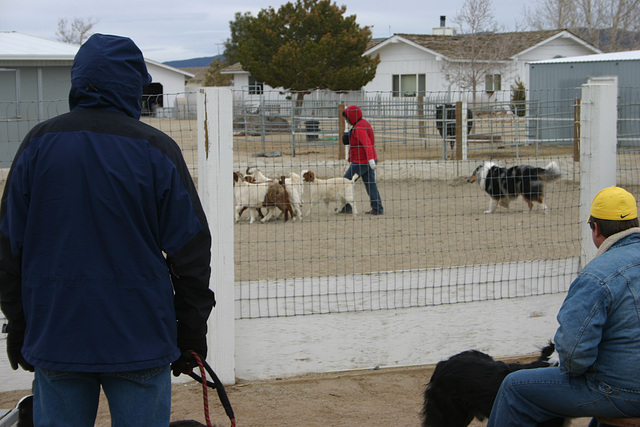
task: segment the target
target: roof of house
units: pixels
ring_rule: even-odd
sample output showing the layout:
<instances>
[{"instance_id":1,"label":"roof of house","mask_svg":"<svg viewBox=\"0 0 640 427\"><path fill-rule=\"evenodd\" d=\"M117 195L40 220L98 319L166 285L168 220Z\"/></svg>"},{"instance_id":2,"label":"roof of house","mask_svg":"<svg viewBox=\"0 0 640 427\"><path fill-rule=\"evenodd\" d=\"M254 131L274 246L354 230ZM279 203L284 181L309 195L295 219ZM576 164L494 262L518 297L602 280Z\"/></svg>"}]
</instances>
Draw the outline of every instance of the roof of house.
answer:
<instances>
[{"instance_id":1,"label":"roof of house","mask_svg":"<svg viewBox=\"0 0 640 427\"><path fill-rule=\"evenodd\" d=\"M495 33L465 34L448 36L440 35L398 34L383 40L372 40L365 54L371 54L382 47L390 43L396 43L400 41L404 41L443 57L453 60L468 59L474 57L480 59L495 60L495 50L486 53L486 59L471 51L473 43L468 42L473 39L478 40L480 45L487 44L503 47L498 51L502 60L510 60L540 45L557 38L570 38L590 49L595 53L601 53L598 49L567 30L545 30L540 31Z\"/></svg>"},{"instance_id":2,"label":"roof of house","mask_svg":"<svg viewBox=\"0 0 640 427\"><path fill-rule=\"evenodd\" d=\"M79 46L49 40L17 32L13 31L0 31L0 60L68 60L72 61L78 50Z\"/></svg>"},{"instance_id":3,"label":"roof of house","mask_svg":"<svg viewBox=\"0 0 640 427\"><path fill-rule=\"evenodd\" d=\"M221 74L229 74L246 73L243 69L241 63L237 62L221 70Z\"/></svg>"},{"instance_id":4,"label":"roof of house","mask_svg":"<svg viewBox=\"0 0 640 427\"><path fill-rule=\"evenodd\" d=\"M68 61L71 65L79 48L79 46L46 39L14 31L0 31L0 61ZM195 76L192 73L169 66L162 63L145 58L145 62L183 75L189 78Z\"/></svg>"},{"instance_id":5,"label":"roof of house","mask_svg":"<svg viewBox=\"0 0 640 427\"><path fill-rule=\"evenodd\" d=\"M578 56L536 61L531 63L532 65L554 63L566 63L589 62L627 61L640 60L640 50L631 51L615 52L601 54Z\"/></svg>"},{"instance_id":6,"label":"roof of house","mask_svg":"<svg viewBox=\"0 0 640 427\"><path fill-rule=\"evenodd\" d=\"M181 74L187 78L193 78L194 74L190 72L183 69L179 69L156 61L145 58L145 63L146 61L147 65L152 64L158 67L166 69L172 72Z\"/></svg>"}]
</instances>

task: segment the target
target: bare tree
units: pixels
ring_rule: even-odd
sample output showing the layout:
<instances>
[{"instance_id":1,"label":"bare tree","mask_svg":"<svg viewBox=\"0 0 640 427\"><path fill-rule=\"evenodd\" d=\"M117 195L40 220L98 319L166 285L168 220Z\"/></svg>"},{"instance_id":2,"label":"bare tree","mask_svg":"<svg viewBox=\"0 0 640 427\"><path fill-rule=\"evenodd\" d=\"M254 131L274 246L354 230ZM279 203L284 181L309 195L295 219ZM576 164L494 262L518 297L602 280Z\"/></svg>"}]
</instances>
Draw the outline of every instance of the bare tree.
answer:
<instances>
[{"instance_id":1,"label":"bare tree","mask_svg":"<svg viewBox=\"0 0 640 427\"><path fill-rule=\"evenodd\" d=\"M74 18L70 23L67 18L63 18L58 21L58 29L56 33L57 39L62 42L72 44L81 45L85 40L89 38L91 34L91 30L99 21L91 17L86 18Z\"/></svg>"},{"instance_id":2,"label":"bare tree","mask_svg":"<svg viewBox=\"0 0 640 427\"><path fill-rule=\"evenodd\" d=\"M461 88L471 90L475 102L477 89L485 80L487 74L500 74L506 63L504 61L509 43L496 42L494 35L504 29L497 24L495 19L491 0L465 0L461 9L452 21L457 25L460 35L457 44L452 43L452 48L448 56L453 60L443 63L442 69L448 80Z\"/></svg>"},{"instance_id":3,"label":"bare tree","mask_svg":"<svg viewBox=\"0 0 640 427\"><path fill-rule=\"evenodd\" d=\"M467 33L476 34L482 32L496 32L498 28L493 12L492 0L465 0L461 9L454 18L453 21L463 33Z\"/></svg>"},{"instance_id":4,"label":"bare tree","mask_svg":"<svg viewBox=\"0 0 640 427\"><path fill-rule=\"evenodd\" d=\"M602 50L606 52L640 49L640 0L534 0L531 10L525 7L525 16L529 24L535 29L568 29Z\"/></svg>"},{"instance_id":5,"label":"bare tree","mask_svg":"<svg viewBox=\"0 0 640 427\"><path fill-rule=\"evenodd\" d=\"M574 6L575 0L534 0L535 8L527 8L525 5L525 16L530 26L535 30L558 29L567 29L576 27L578 22L578 13Z\"/></svg>"}]
</instances>

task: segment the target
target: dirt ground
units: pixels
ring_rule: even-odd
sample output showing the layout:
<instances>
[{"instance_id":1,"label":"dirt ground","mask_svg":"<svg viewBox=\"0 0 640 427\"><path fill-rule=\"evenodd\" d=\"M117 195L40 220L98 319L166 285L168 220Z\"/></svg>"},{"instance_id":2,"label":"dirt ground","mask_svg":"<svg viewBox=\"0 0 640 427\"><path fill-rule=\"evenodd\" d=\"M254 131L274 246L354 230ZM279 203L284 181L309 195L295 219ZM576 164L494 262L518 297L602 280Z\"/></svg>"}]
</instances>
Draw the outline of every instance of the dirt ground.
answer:
<instances>
[{"instance_id":1,"label":"dirt ground","mask_svg":"<svg viewBox=\"0 0 640 427\"><path fill-rule=\"evenodd\" d=\"M310 427L331 426L352 427L375 426L419 426L421 422L422 393L433 371L433 365L420 367L398 368L312 375L277 380L246 382L239 380L237 384L228 386L226 390L235 413L238 427ZM173 384L172 421L193 419L205 424L202 386L194 381L183 384ZM211 422L218 427L229 426L229 422L214 390L208 390ZM0 408L13 408L28 391L0 392ZM96 427L106 427L111 425L106 401L102 395ZM584 427L588 426L588 419L573 419L571 426ZM471 426L476 427L483 426L487 423L474 420ZM528 358L510 359L524 361Z\"/></svg>"},{"instance_id":2,"label":"dirt ground","mask_svg":"<svg viewBox=\"0 0 640 427\"><path fill-rule=\"evenodd\" d=\"M310 208L310 213L301 221L285 223L279 220L264 224L249 224L245 219L235 225L235 247L236 281L275 279L285 277L306 277L432 268L498 262L511 262L526 259L559 259L580 254L576 239L579 197L578 184L567 181L556 182L546 187L546 200L550 212L544 216L539 205L530 213L521 199L513 202L509 209L500 208L494 215L482 214L488 208L490 199L478 186L463 179L454 181L428 181L378 182L385 207L384 217L372 217L361 213L371 208L363 185L357 182L355 186L356 205L361 214L355 217L329 213L323 203L303 204L303 212ZM305 250L309 241L313 241L313 251Z\"/></svg>"}]
</instances>

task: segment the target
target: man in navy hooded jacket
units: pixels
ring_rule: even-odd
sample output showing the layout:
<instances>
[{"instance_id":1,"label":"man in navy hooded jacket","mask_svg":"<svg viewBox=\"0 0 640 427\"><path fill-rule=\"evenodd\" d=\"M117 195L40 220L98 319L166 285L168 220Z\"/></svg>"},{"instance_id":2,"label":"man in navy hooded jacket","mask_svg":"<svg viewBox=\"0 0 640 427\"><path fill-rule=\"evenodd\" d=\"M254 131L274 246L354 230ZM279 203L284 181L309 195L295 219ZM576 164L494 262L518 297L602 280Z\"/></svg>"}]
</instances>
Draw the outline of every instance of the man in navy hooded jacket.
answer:
<instances>
[{"instance_id":1,"label":"man in navy hooded jacket","mask_svg":"<svg viewBox=\"0 0 640 427\"><path fill-rule=\"evenodd\" d=\"M207 320L215 301L209 286L211 237L203 209L178 145L167 135L140 122L142 89L151 82L142 53L130 38L95 34L78 50L71 72L72 85L69 98L71 112L36 125L24 139L13 162L3 195L0 216L0 305L7 319L7 353L12 367L34 371L34 414L36 425L94 425L101 386L107 396L114 425L167 426L170 418L170 363L176 375L193 367L187 349L206 357Z\"/></svg>"}]
</instances>

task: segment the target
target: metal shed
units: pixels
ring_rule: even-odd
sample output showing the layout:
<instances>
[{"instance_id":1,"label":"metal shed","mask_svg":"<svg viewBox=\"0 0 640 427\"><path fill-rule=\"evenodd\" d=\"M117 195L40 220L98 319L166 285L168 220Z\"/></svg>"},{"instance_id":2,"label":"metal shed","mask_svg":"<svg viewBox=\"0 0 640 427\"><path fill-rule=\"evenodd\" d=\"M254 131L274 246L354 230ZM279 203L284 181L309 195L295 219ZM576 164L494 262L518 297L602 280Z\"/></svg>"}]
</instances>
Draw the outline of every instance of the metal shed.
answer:
<instances>
[{"instance_id":1,"label":"metal shed","mask_svg":"<svg viewBox=\"0 0 640 427\"><path fill-rule=\"evenodd\" d=\"M586 83L588 78L600 76L618 76L618 143L622 146L640 146L640 135L638 135L637 124L631 119L640 117L640 82L638 78L640 74L640 50L630 51L543 60L530 63L529 116L537 119L531 121L530 136L543 142L548 141L572 143L573 137L573 118L572 113L576 99L580 98L581 86Z\"/></svg>"}]
</instances>

